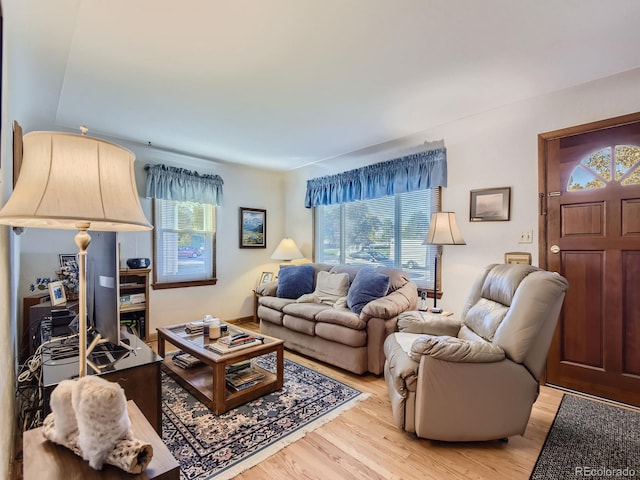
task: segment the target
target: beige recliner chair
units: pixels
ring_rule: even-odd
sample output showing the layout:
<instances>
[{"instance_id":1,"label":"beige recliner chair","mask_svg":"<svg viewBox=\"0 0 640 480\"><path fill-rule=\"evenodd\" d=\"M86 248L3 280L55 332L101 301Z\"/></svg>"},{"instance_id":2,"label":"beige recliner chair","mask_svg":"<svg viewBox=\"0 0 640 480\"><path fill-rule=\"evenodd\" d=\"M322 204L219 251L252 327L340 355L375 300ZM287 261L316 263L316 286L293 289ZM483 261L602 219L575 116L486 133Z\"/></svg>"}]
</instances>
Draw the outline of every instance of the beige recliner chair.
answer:
<instances>
[{"instance_id":1,"label":"beige recliner chair","mask_svg":"<svg viewBox=\"0 0 640 480\"><path fill-rule=\"evenodd\" d=\"M386 359L384 372L396 425L408 432L415 432L419 437L448 441L476 441L498 439L524 433L533 404L539 392L539 378L544 368L549 347L568 285L562 276L532 266L513 264L488 265L474 284L458 319L420 312L406 312L398 318L398 331L387 338L384 345Z\"/></svg>"}]
</instances>

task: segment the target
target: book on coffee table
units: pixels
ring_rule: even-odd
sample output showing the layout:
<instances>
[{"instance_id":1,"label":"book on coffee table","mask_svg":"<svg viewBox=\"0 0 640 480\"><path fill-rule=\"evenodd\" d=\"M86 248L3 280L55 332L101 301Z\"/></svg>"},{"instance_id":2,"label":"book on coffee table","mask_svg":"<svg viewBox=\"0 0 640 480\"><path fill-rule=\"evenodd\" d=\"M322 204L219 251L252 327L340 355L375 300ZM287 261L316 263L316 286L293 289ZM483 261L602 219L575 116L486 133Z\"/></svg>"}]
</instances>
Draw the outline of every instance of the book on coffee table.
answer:
<instances>
[{"instance_id":1,"label":"book on coffee table","mask_svg":"<svg viewBox=\"0 0 640 480\"><path fill-rule=\"evenodd\" d=\"M263 339L257 338L252 341L238 345L226 345L219 342L213 343L206 345L206 348L220 354L223 354L235 351L254 346L259 345L264 343Z\"/></svg>"},{"instance_id":2,"label":"book on coffee table","mask_svg":"<svg viewBox=\"0 0 640 480\"><path fill-rule=\"evenodd\" d=\"M230 373L226 375L226 382L228 386L236 390L243 390L260 382L265 376L263 373L251 367L250 367L234 373Z\"/></svg>"}]
</instances>

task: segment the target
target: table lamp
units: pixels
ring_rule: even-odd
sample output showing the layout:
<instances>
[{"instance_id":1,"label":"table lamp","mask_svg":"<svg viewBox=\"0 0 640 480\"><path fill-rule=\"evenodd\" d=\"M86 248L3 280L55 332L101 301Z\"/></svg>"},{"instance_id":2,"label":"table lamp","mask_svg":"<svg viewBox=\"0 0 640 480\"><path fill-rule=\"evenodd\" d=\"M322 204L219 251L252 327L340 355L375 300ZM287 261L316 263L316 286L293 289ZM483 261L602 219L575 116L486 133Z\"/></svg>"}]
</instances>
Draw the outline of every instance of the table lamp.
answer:
<instances>
[{"instance_id":1,"label":"table lamp","mask_svg":"<svg viewBox=\"0 0 640 480\"><path fill-rule=\"evenodd\" d=\"M429 244L436 245L464 245L466 244L459 230L454 212L439 212L433 214L431 218L429 230L423 243L425 245ZM437 308L438 278L438 257L441 253L439 249L435 256L434 265L434 304L431 311L435 313L441 313L443 309Z\"/></svg>"},{"instance_id":2,"label":"table lamp","mask_svg":"<svg viewBox=\"0 0 640 480\"><path fill-rule=\"evenodd\" d=\"M289 262L294 259L299 259L304 257L294 241L294 240L289 237L284 237L280 242L270 258L276 260L282 260L286 262Z\"/></svg>"},{"instance_id":3,"label":"table lamp","mask_svg":"<svg viewBox=\"0 0 640 480\"><path fill-rule=\"evenodd\" d=\"M23 156L20 174L12 194L0 211L0 223L18 227L76 230L75 242L78 248L79 294L79 376L86 376L87 344L86 250L92 240L87 230L104 231L139 231L152 229L142 210L136 186L133 165L136 156L124 147L86 135L86 127L81 127L82 135L62 132L31 132L23 136Z\"/></svg>"}]
</instances>

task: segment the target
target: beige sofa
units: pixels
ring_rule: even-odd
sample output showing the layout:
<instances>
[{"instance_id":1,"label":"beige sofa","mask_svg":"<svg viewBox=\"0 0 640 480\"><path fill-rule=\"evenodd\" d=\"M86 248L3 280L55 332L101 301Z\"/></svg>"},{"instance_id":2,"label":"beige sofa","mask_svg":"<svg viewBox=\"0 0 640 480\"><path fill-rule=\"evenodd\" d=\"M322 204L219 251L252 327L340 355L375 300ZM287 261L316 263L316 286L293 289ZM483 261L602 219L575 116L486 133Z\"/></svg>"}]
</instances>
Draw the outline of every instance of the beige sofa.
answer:
<instances>
[{"instance_id":1,"label":"beige sofa","mask_svg":"<svg viewBox=\"0 0 640 480\"><path fill-rule=\"evenodd\" d=\"M351 289L361 267L340 265L310 264L314 270L314 294L306 295L296 299L276 297L278 282L272 282L258 287L259 302L258 313L261 332L284 340L286 348L358 374L369 372L378 375L383 374L384 360L383 346L385 338L395 330L398 314L415 308L418 296L416 284L409 280L404 272L390 268L379 268L375 270L389 277L388 294L365 304L360 313L355 313L344 303L344 298L330 299L331 295L323 292L318 278L329 279L348 276L347 288Z\"/></svg>"},{"instance_id":2,"label":"beige sofa","mask_svg":"<svg viewBox=\"0 0 640 480\"><path fill-rule=\"evenodd\" d=\"M494 264L484 269L473 286L458 320L427 313L407 312L398 319L398 332L388 337L385 343L385 376L395 422L400 428L424 438L448 441L473 441L498 439L524 433L533 404L539 392L539 380L544 368L548 350L568 286L566 279L559 275L528 265L502 265Z\"/></svg>"}]
</instances>

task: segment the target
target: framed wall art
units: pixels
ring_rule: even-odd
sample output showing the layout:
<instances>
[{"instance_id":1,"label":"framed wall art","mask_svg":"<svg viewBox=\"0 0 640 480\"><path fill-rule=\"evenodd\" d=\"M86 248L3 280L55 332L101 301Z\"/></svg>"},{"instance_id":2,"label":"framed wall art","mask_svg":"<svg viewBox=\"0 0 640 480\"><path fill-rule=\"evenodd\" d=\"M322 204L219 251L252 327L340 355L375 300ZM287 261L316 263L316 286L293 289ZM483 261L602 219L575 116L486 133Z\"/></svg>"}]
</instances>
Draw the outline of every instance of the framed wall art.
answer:
<instances>
[{"instance_id":1,"label":"framed wall art","mask_svg":"<svg viewBox=\"0 0 640 480\"><path fill-rule=\"evenodd\" d=\"M470 195L470 221L506 221L510 220L510 197L511 187L501 187L499 188L492 188L475 190L471 190Z\"/></svg>"},{"instance_id":2,"label":"framed wall art","mask_svg":"<svg viewBox=\"0 0 640 480\"><path fill-rule=\"evenodd\" d=\"M60 267L69 266L77 266L76 254L59 254L58 257L59 257L59 261Z\"/></svg>"},{"instance_id":3,"label":"framed wall art","mask_svg":"<svg viewBox=\"0 0 640 480\"><path fill-rule=\"evenodd\" d=\"M239 244L239 248L266 248L266 210L250 208L240 207L240 221Z\"/></svg>"}]
</instances>

